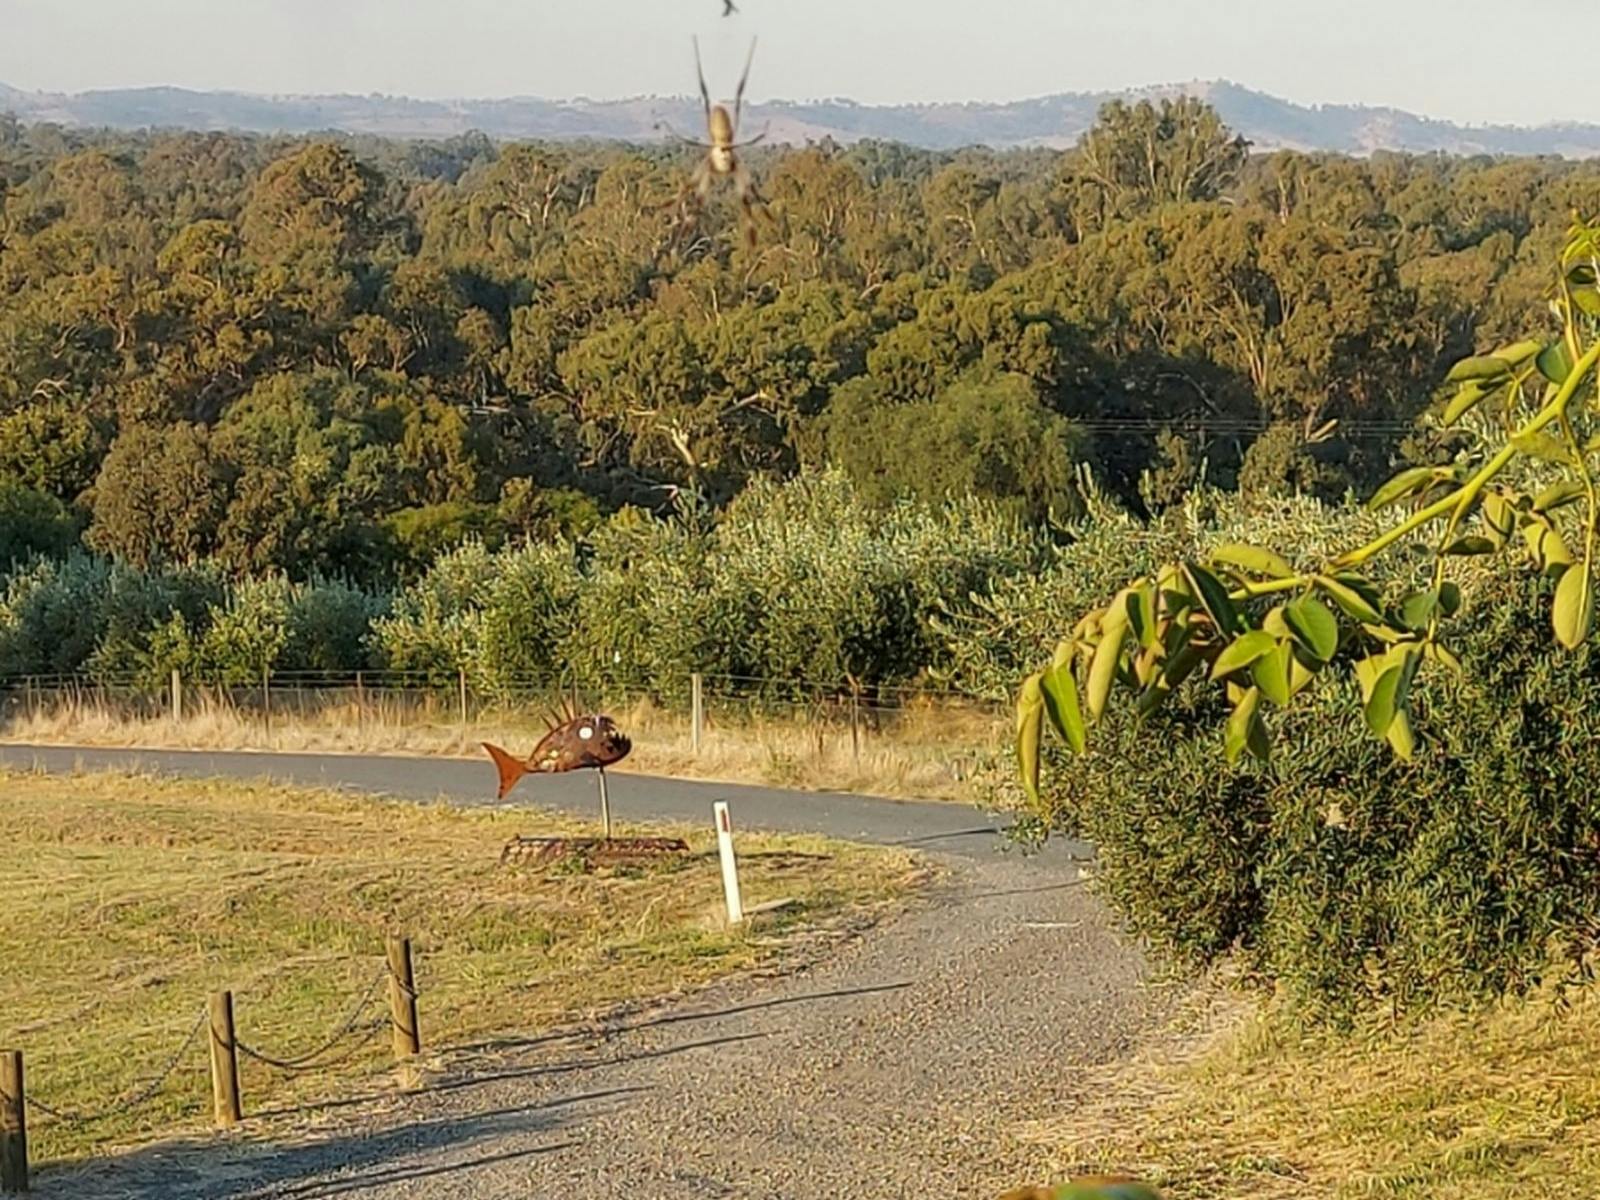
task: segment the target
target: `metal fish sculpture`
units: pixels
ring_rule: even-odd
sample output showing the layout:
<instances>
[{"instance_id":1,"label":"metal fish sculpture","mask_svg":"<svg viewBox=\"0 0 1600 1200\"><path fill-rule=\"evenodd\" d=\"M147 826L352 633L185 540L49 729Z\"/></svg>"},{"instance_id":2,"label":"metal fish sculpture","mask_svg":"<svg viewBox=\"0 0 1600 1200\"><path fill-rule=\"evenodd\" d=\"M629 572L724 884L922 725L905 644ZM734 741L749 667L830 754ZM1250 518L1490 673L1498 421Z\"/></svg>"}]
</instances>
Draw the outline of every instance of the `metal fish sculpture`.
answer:
<instances>
[{"instance_id":1,"label":"metal fish sculpture","mask_svg":"<svg viewBox=\"0 0 1600 1200\"><path fill-rule=\"evenodd\" d=\"M551 722L551 728L526 759L519 759L498 746L481 743L495 763L499 776L498 798L503 799L523 776L532 773L559 773L584 769L602 770L624 758L632 748L630 739L620 731L611 717L598 713L573 716L558 724Z\"/></svg>"}]
</instances>

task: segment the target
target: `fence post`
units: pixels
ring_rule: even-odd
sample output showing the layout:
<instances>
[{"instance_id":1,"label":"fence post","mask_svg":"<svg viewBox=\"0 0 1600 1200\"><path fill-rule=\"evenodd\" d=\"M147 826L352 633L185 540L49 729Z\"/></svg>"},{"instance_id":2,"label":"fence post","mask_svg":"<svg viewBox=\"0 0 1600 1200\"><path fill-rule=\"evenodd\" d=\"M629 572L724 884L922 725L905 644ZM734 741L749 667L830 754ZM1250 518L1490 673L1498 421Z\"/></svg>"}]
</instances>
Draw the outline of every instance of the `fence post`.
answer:
<instances>
[{"instance_id":1,"label":"fence post","mask_svg":"<svg viewBox=\"0 0 1600 1200\"><path fill-rule=\"evenodd\" d=\"M270 681L270 667L264 667L262 674L262 703L265 731L269 737L271 732L271 704Z\"/></svg>"},{"instance_id":2,"label":"fence post","mask_svg":"<svg viewBox=\"0 0 1600 1200\"><path fill-rule=\"evenodd\" d=\"M729 924L738 924L743 921L744 915L737 873L737 866L733 848L730 816L727 802L717 801L713 806Z\"/></svg>"},{"instance_id":3,"label":"fence post","mask_svg":"<svg viewBox=\"0 0 1600 1200\"><path fill-rule=\"evenodd\" d=\"M393 1045L397 1060L403 1061L420 1053L421 1047L410 939L391 935L387 940L387 952Z\"/></svg>"},{"instance_id":4,"label":"fence post","mask_svg":"<svg viewBox=\"0 0 1600 1200\"><path fill-rule=\"evenodd\" d=\"M29 721L38 717L35 699L35 684L34 677L30 675L25 678L25 707Z\"/></svg>"},{"instance_id":5,"label":"fence post","mask_svg":"<svg viewBox=\"0 0 1600 1200\"><path fill-rule=\"evenodd\" d=\"M699 672L694 672L691 677L692 688L691 703L691 729L692 751L697 757L700 752L702 741L704 712L703 701L703 675Z\"/></svg>"},{"instance_id":6,"label":"fence post","mask_svg":"<svg viewBox=\"0 0 1600 1200\"><path fill-rule=\"evenodd\" d=\"M182 692L181 673L179 669L175 667L171 670L170 683L170 691L171 716L174 723L180 723L182 719Z\"/></svg>"},{"instance_id":7,"label":"fence post","mask_svg":"<svg viewBox=\"0 0 1600 1200\"><path fill-rule=\"evenodd\" d=\"M358 729L364 724L365 710L365 700L364 677L363 672L358 670L355 677L357 698L356 705L356 721Z\"/></svg>"},{"instance_id":8,"label":"fence post","mask_svg":"<svg viewBox=\"0 0 1600 1200\"><path fill-rule=\"evenodd\" d=\"M460 720L464 734L468 724L468 704L467 675L464 667L459 667L458 672Z\"/></svg>"},{"instance_id":9,"label":"fence post","mask_svg":"<svg viewBox=\"0 0 1600 1200\"><path fill-rule=\"evenodd\" d=\"M15 1050L0 1051L0 1192L21 1193L29 1190L24 1075L22 1052Z\"/></svg>"},{"instance_id":10,"label":"fence post","mask_svg":"<svg viewBox=\"0 0 1600 1200\"><path fill-rule=\"evenodd\" d=\"M850 718L853 759L855 769L860 770L860 739L859 706L860 688L859 683L852 681L852 687L850 703Z\"/></svg>"},{"instance_id":11,"label":"fence post","mask_svg":"<svg viewBox=\"0 0 1600 1200\"><path fill-rule=\"evenodd\" d=\"M232 995L230 991L212 992L209 999L210 1058L215 1118L219 1128L230 1128L242 1121L242 1115Z\"/></svg>"}]
</instances>

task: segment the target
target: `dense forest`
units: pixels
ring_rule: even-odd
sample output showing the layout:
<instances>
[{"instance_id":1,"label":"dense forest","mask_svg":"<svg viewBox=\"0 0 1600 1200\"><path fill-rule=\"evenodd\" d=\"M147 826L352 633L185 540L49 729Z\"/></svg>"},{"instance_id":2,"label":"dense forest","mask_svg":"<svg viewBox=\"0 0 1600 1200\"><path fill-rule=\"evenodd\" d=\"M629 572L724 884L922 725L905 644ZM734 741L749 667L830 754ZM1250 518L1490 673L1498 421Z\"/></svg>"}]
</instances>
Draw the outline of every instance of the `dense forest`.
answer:
<instances>
[{"instance_id":1,"label":"dense forest","mask_svg":"<svg viewBox=\"0 0 1600 1200\"><path fill-rule=\"evenodd\" d=\"M777 481L828 465L843 471L865 504L973 495L1032 518L1076 515L1080 465L1133 509L1156 513L1203 483L1249 494L1360 492L1392 472L1397 455L1439 455L1438 435L1415 431L1446 363L1524 327L1573 212L1600 212L1600 165L1559 161L1253 154L1207 108L1191 103L1109 107L1075 150L933 153L880 142L767 151L752 160L773 216L744 241L730 196L698 215L680 204L691 149L497 144L478 136L435 142L76 132L0 118L0 560L83 545L134 566L209 560L226 572L404 580L468 534L495 544L581 533L625 505L666 512L691 492L720 507L757 478Z\"/></svg>"}]
</instances>

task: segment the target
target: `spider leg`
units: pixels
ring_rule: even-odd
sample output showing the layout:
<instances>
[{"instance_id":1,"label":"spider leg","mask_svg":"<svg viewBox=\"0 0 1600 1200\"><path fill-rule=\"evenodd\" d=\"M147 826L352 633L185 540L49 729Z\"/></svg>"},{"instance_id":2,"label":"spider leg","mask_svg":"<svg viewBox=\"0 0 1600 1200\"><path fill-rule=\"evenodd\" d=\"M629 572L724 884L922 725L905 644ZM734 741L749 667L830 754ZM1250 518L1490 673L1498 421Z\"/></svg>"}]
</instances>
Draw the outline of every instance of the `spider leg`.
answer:
<instances>
[{"instance_id":1,"label":"spider leg","mask_svg":"<svg viewBox=\"0 0 1600 1200\"><path fill-rule=\"evenodd\" d=\"M742 113L742 100L751 67L756 46L756 38L752 37L751 43L743 73L740 78L735 96L734 123L736 129Z\"/></svg>"},{"instance_id":2,"label":"spider leg","mask_svg":"<svg viewBox=\"0 0 1600 1200\"><path fill-rule=\"evenodd\" d=\"M668 123L664 121L657 121L654 126L657 130L665 133L674 140L685 145L693 146L702 150L710 149L708 144L702 141L685 136L678 132Z\"/></svg>"},{"instance_id":3,"label":"spider leg","mask_svg":"<svg viewBox=\"0 0 1600 1200\"><path fill-rule=\"evenodd\" d=\"M743 148L755 145L761 143L770 134L770 123L761 133L752 138L734 144L734 148Z\"/></svg>"},{"instance_id":4,"label":"spider leg","mask_svg":"<svg viewBox=\"0 0 1600 1200\"><path fill-rule=\"evenodd\" d=\"M703 102L704 117L709 128L711 113L711 100L704 76L697 35L692 38L694 47L699 87Z\"/></svg>"}]
</instances>

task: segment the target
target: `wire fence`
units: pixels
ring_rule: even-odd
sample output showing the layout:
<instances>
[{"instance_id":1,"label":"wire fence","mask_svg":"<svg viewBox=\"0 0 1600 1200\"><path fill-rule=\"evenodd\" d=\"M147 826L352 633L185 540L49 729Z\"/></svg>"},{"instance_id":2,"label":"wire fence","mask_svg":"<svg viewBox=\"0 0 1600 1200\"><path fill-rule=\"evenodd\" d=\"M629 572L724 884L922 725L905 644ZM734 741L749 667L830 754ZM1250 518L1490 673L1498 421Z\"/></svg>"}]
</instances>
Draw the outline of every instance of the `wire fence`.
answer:
<instances>
[{"instance_id":1,"label":"wire fence","mask_svg":"<svg viewBox=\"0 0 1600 1200\"><path fill-rule=\"evenodd\" d=\"M155 1102L187 1059L204 1030L209 1030L209 1070L216 1123L227 1129L245 1118L238 1066L241 1058L274 1072L291 1075L327 1070L350 1061L387 1028L394 1032L395 1057L402 1064L422 1052L417 1017L418 997L409 938L389 937L385 961L373 972L352 1007L312 1049L292 1054L272 1054L241 1038L234 1019L233 992L212 992L183 1037L152 1076L95 1109L44 1100L24 1090L22 1050L0 1050L0 1192L19 1193L29 1189L28 1130L30 1113L46 1117L45 1129L55 1125L78 1128L129 1115ZM374 1019L364 1019L380 1001L380 989L389 984L389 1012Z\"/></svg>"},{"instance_id":2,"label":"wire fence","mask_svg":"<svg viewBox=\"0 0 1600 1200\"><path fill-rule=\"evenodd\" d=\"M1010 711L1010 698L928 682L862 684L713 672L677 674L651 680L615 678L580 687L543 675L502 673L487 683L460 669L453 675L422 671L273 671L252 682L174 677L157 683L142 675L66 673L0 677L0 721L13 726L53 718L138 722L223 717L269 731L284 724L327 724L346 728L507 724L540 725L540 718L570 705L627 713L643 706L659 717L693 721L707 729L763 721L785 721L804 726L880 733L908 716L933 710L956 710L998 719Z\"/></svg>"}]
</instances>

